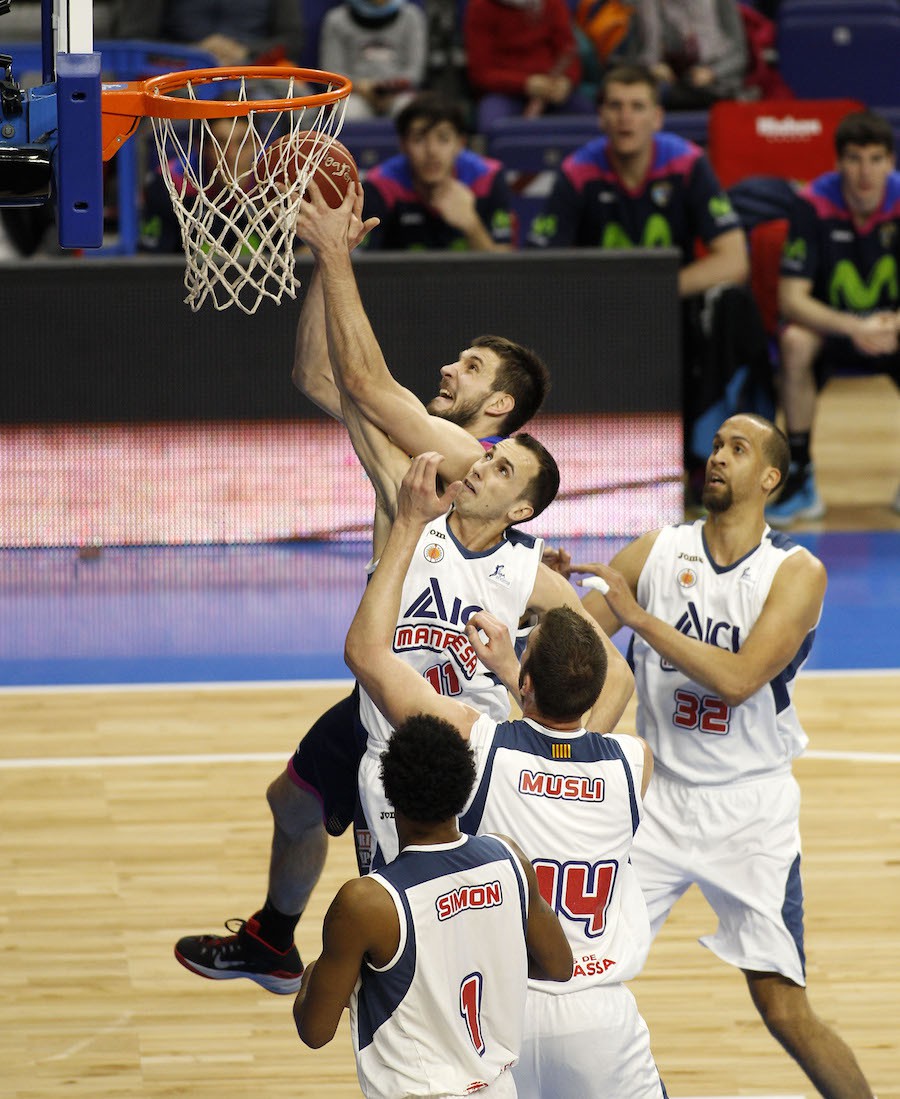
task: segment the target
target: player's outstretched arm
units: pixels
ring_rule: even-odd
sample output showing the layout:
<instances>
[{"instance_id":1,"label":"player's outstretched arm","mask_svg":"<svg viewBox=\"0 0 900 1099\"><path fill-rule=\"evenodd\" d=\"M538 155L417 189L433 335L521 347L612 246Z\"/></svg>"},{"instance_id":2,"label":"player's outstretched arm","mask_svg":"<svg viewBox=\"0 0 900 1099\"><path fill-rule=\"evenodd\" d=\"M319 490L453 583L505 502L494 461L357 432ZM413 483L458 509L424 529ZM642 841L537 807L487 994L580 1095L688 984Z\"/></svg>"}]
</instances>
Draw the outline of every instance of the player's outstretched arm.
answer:
<instances>
[{"instance_id":1,"label":"player's outstretched arm","mask_svg":"<svg viewBox=\"0 0 900 1099\"><path fill-rule=\"evenodd\" d=\"M342 421L340 393L335 382L328 352L325 319L325 303L320 274L316 263L308 283L297 327L292 375L292 382L304 395L334 419Z\"/></svg>"},{"instance_id":2,"label":"player's outstretched arm","mask_svg":"<svg viewBox=\"0 0 900 1099\"><path fill-rule=\"evenodd\" d=\"M615 728L634 690L634 680L630 667L593 616L586 611L574 590L565 578L542 563L539 567L528 608L541 614L554 607L568 606L588 620L596 630L607 655L607 675L603 690L586 720L586 727L594 731L607 732Z\"/></svg>"},{"instance_id":3,"label":"player's outstretched arm","mask_svg":"<svg viewBox=\"0 0 900 1099\"><path fill-rule=\"evenodd\" d=\"M300 1039L313 1049L329 1043L334 1036L344 1010L348 1005L365 957L388 962L399 944L399 921L394 906L385 890L373 881L363 878L348 882L340 889L327 911L323 927L323 949L319 959L307 965L293 1008L294 1019Z\"/></svg>"},{"instance_id":4,"label":"player's outstretched arm","mask_svg":"<svg viewBox=\"0 0 900 1099\"><path fill-rule=\"evenodd\" d=\"M519 859L528 882L529 896L529 910L526 931L526 942L529 958L529 977L540 980L567 982L572 976L574 961L570 945L556 915L541 895L535 873L530 861L514 840L506 836L500 836L510 847Z\"/></svg>"},{"instance_id":5,"label":"player's outstretched arm","mask_svg":"<svg viewBox=\"0 0 900 1099\"><path fill-rule=\"evenodd\" d=\"M440 497L436 491L436 476L442 455L431 453L414 458L403 480L397 502L397 515L376 569L370 579L349 630L345 644L345 659L350 669L392 726L396 727L409 717L425 712L447 719L466 739L479 715L473 708L436 693L429 682L392 651L392 643L400 608L402 585L418 540L426 524L446 512L461 487L461 482L454 482Z\"/></svg>"},{"instance_id":6,"label":"player's outstretched arm","mask_svg":"<svg viewBox=\"0 0 900 1099\"><path fill-rule=\"evenodd\" d=\"M364 415L390 436L397 445L411 455L433 450L443 454L441 477L448 482L463 477L483 452L480 444L466 431L455 424L430 416L419 399L394 379L390 372L362 304L350 256L348 236L352 239L352 221L357 194L352 184L341 207L333 211L327 205L313 182L307 190L311 201L302 203L296 232L309 246L316 257L324 298L324 320L328 352L336 384L362 411Z\"/></svg>"},{"instance_id":7,"label":"player's outstretched arm","mask_svg":"<svg viewBox=\"0 0 900 1099\"><path fill-rule=\"evenodd\" d=\"M586 584L578 576L583 573L595 577L599 576L594 563L589 564L573 563L563 551L564 575L568 576L586 592L582 600L583 607L609 636L613 636L623 625L600 590ZM636 597L638 581L651 549L659 533L658 529L637 537L612 558L609 566L620 573L630 592Z\"/></svg>"},{"instance_id":8,"label":"player's outstretched arm","mask_svg":"<svg viewBox=\"0 0 900 1099\"><path fill-rule=\"evenodd\" d=\"M297 327L292 379L296 387L325 412L338 420L342 419L339 390L336 384L328 350L325 314L325 302L319 266L315 263L307 288ZM361 243L378 222L377 217L362 221L363 194L360 188L352 208L347 243L350 251Z\"/></svg>"},{"instance_id":9,"label":"player's outstretched arm","mask_svg":"<svg viewBox=\"0 0 900 1099\"><path fill-rule=\"evenodd\" d=\"M747 637L741 640L739 651L733 652L683 634L673 626L650 614L639 605L624 577L616 569L603 565L583 566L607 582L610 590L604 598L622 623L632 628L658 653L697 683L715 692L728 706L740 705L779 674L796 656L809 633L815 628L820 616L827 580L825 569L821 562L806 550L799 550L780 565L760 615Z\"/></svg>"},{"instance_id":10,"label":"player's outstretched arm","mask_svg":"<svg viewBox=\"0 0 900 1099\"><path fill-rule=\"evenodd\" d=\"M466 623L465 632L471 646L479 660L499 679L521 706L519 681L520 663L506 624L486 609L474 613Z\"/></svg>"}]
</instances>

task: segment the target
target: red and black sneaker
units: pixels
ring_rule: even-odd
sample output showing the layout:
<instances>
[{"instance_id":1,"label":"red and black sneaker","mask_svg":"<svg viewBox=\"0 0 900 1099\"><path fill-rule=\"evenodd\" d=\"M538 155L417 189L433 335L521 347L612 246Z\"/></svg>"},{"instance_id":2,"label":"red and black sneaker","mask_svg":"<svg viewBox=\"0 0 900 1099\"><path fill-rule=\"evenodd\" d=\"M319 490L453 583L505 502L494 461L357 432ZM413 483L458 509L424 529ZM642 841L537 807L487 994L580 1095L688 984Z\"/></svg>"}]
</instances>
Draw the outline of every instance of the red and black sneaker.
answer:
<instances>
[{"instance_id":1,"label":"red and black sneaker","mask_svg":"<svg viewBox=\"0 0 900 1099\"><path fill-rule=\"evenodd\" d=\"M296 993L300 986L304 966L294 943L286 952L279 952L259 938L259 922L254 916L247 921L235 918L226 921L225 926L232 933L227 936L203 935L182 937L177 943L174 951L176 959L189 970L210 979L225 980L243 977L252 980L270 992L286 995Z\"/></svg>"}]
</instances>

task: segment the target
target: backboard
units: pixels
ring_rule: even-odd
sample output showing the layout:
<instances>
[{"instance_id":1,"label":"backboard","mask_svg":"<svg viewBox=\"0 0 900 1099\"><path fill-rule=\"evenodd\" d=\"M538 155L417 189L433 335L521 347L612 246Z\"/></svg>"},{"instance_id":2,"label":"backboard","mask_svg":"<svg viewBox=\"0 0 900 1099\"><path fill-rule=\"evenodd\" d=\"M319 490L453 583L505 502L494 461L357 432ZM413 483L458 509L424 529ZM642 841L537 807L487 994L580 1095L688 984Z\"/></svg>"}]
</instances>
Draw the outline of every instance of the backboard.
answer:
<instances>
[{"instance_id":1,"label":"backboard","mask_svg":"<svg viewBox=\"0 0 900 1099\"><path fill-rule=\"evenodd\" d=\"M103 204L101 126L101 54L93 52L93 0L41 0L41 84L25 89L18 84L17 42L9 42L0 59L0 206L25 206L53 202L56 207L60 246L67 248L97 248L103 243ZM0 44L6 41L2 17L17 0L0 0ZM23 43L20 53L33 52L33 46Z\"/></svg>"}]
</instances>

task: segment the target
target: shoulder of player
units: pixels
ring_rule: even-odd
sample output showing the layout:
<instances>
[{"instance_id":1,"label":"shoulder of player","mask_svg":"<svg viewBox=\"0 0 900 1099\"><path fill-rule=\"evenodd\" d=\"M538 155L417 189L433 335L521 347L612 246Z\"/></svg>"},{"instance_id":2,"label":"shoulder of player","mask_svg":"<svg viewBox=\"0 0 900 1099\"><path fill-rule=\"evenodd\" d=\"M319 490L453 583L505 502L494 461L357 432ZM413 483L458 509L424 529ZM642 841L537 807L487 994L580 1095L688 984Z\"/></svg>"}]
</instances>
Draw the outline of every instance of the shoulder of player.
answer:
<instances>
[{"instance_id":1,"label":"shoulder of player","mask_svg":"<svg viewBox=\"0 0 900 1099\"><path fill-rule=\"evenodd\" d=\"M813 592L820 588L823 594L827 583L827 571L822 561L804 547L792 543L786 547L789 551L777 570L776 579L779 585L786 586L805 585Z\"/></svg>"},{"instance_id":2,"label":"shoulder of player","mask_svg":"<svg viewBox=\"0 0 900 1099\"><path fill-rule=\"evenodd\" d=\"M611 567L615 568L629 579L636 580L645 565L650 554L660 535L665 528L658 528L639 536L629 543L613 557L610 563Z\"/></svg>"}]
</instances>

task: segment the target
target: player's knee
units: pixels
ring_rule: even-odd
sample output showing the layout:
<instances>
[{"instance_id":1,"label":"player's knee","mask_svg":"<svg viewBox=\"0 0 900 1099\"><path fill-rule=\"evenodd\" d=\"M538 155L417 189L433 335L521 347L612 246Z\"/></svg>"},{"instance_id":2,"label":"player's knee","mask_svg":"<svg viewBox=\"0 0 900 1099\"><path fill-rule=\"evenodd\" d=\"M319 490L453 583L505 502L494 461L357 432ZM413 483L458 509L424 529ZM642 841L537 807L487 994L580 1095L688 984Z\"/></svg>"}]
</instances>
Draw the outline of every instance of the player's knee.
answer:
<instances>
[{"instance_id":1,"label":"player's knee","mask_svg":"<svg viewBox=\"0 0 900 1099\"><path fill-rule=\"evenodd\" d=\"M308 830L323 827L321 805L313 793L295 784L285 772L268 785L267 800L277 827L288 836L295 838Z\"/></svg>"},{"instance_id":2,"label":"player's knee","mask_svg":"<svg viewBox=\"0 0 900 1099\"><path fill-rule=\"evenodd\" d=\"M755 989L753 999L762 1019L770 1033L780 1042L790 1049L795 1049L804 1045L804 1036L808 1031L813 1017L806 994L803 988L785 980L774 979Z\"/></svg>"},{"instance_id":3,"label":"player's knee","mask_svg":"<svg viewBox=\"0 0 900 1099\"><path fill-rule=\"evenodd\" d=\"M782 331L779 342L781 370L786 377L793 377L810 373L815 358L822 346L822 340L816 333L795 324L790 324Z\"/></svg>"}]
</instances>

